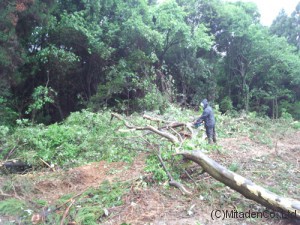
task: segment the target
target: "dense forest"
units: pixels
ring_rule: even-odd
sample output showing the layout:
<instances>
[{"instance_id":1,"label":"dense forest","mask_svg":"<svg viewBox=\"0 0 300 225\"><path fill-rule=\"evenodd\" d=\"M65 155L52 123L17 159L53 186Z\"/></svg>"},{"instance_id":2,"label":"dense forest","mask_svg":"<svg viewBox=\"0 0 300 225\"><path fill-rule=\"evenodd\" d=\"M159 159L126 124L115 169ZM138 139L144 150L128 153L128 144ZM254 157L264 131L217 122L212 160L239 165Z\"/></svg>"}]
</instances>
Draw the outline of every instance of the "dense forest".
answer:
<instances>
[{"instance_id":1,"label":"dense forest","mask_svg":"<svg viewBox=\"0 0 300 225\"><path fill-rule=\"evenodd\" d=\"M169 102L179 103L184 106L198 106L203 97L220 107L221 112L242 110L255 112L259 115L277 118L283 113L289 113L296 119L300 119L300 16L300 2L291 15L281 12L269 28L260 24L260 15L257 7L254 3L236 2L227 2L220 0L170 0L159 3L155 0L12 0L2 0L0 4L0 112L2 125L13 125L18 118L26 118L35 122L48 124L62 120L72 112L88 107L96 111L100 109L109 108L128 114L135 111L156 110L163 112Z\"/></svg>"},{"instance_id":2,"label":"dense forest","mask_svg":"<svg viewBox=\"0 0 300 225\"><path fill-rule=\"evenodd\" d=\"M300 173L300 1L290 16L282 10L269 27L261 25L259 9L254 3L241 1L208 0L0 0L0 224L71 224L82 225L111 224L230 224L234 225L299 224L300 212ZM207 121L198 127L195 122L208 108L217 125L213 129L215 144L210 141ZM255 217L222 218L217 214L228 210L239 215L253 212ZM198 107L204 98L208 99L210 107Z\"/></svg>"}]
</instances>

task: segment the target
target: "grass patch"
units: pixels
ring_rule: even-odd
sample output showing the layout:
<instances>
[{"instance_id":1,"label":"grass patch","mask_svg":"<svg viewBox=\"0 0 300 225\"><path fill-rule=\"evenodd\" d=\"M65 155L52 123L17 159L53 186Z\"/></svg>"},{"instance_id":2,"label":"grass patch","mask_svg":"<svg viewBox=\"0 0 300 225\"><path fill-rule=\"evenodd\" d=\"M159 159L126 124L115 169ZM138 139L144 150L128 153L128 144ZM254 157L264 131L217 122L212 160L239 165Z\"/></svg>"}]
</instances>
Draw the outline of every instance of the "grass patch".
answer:
<instances>
[{"instance_id":1,"label":"grass patch","mask_svg":"<svg viewBox=\"0 0 300 225\"><path fill-rule=\"evenodd\" d=\"M99 224L113 215L109 210L112 207L119 206L123 204L123 197L129 190L130 184L126 182L121 182L111 183L108 181L104 181L99 187L95 188L90 188L80 195L75 197L76 194L69 194L65 195L58 199L55 205L47 205L47 202L40 200L34 200L40 207L34 211L41 211L41 208L52 211L46 218L45 224L60 224L63 214L70 203L70 199L74 198L74 204L70 208L67 219L66 217L65 222L66 223L75 221L77 224L88 225ZM25 204L14 199L11 200L0 204L0 211L1 209L1 204L2 204L6 211L9 210L9 212L18 212L15 214L9 214L12 215L19 216L24 210ZM63 207L56 210L56 206L63 206ZM21 222L28 222L29 220L24 220Z\"/></svg>"},{"instance_id":2,"label":"grass patch","mask_svg":"<svg viewBox=\"0 0 300 225\"><path fill-rule=\"evenodd\" d=\"M237 172L239 168L239 164L235 162L234 162L230 164L228 168L229 170L233 172Z\"/></svg>"},{"instance_id":3,"label":"grass patch","mask_svg":"<svg viewBox=\"0 0 300 225\"><path fill-rule=\"evenodd\" d=\"M0 213L1 215L12 216L19 216L24 213L24 209L26 209L26 205L24 201L19 200L12 198L8 198L10 199L2 200L0 203Z\"/></svg>"}]
</instances>

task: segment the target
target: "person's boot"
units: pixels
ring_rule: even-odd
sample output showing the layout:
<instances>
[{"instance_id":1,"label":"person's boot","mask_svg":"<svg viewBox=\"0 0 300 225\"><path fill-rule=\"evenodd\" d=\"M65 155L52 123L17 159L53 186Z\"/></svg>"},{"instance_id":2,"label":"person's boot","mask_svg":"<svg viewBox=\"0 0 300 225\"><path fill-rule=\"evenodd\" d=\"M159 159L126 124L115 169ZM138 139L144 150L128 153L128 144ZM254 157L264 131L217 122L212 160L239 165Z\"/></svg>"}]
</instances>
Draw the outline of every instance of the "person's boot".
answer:
<instances>
[{"instance_id":1,"label":"person's boot","mask_svg":"<svg viewBox=\"0 0 300 225\"><path fill-rule=\"evenodd\" d=\"M208 138L208 142L209 144L213 144L213 139L212 138Z\"/></svg>"},{"instance_id":2,"label":"person's boot","mask_svg":"<svg viewBox=\"0 0 300 225\"><path fill-rule=\"evenodd\" d=\"M214 134L213 139L213 141L216 145L217 141L216 136Z\"/></svg>"}]
</instances>

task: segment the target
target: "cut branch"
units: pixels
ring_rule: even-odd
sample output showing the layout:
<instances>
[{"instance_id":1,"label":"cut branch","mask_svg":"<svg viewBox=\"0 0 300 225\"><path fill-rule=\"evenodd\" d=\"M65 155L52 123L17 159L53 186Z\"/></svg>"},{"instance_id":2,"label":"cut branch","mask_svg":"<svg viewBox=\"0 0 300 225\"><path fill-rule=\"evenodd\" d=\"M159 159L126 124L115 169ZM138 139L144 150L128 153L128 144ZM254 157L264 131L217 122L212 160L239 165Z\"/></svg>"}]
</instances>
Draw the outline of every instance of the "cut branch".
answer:
<instances>
[{"instance_id":1,"label":"cut branch","mask_svg":"<svg viewBox=\"0 0 300 225\"><path fill-rule=\"evenodd\" d=\"M162 131L159 130L150 125L148 125L144 127L139 127L131 125L126 121L119 115L115 113L112 113L112 116L115 117L120 120L123 121L124 125L128 128L134 130L148 130L153 132L167 139L173 143L175 144L180 142L179 141L173 134L172 134Z\"/></svg>"},{"instance_id":2,"label":"cut branch","mask_svg":"<svg viewBox=\"0 0 300 225\"><path fill-rule=\"evenodd\" d=\"M61 221L62 225L66 217L69 212L70 207L74 204L76 198L82 195L89 187L90 189L90 186L88 187L71 198L67 200L67 201L53 209L45 211L44 209L39 213L37 213L33 214L31 220L33 225L34 224L38 224L46 220L46 217L54 212L58 210L68 203L70 202L70 204L65 211L63 217Z\"/></svg>"},{"instance_id":3,"label":"cut branch","mask_svg":"<svg viewBox=\"0 0 300 225\"><path fill-rule=\"evenodd\" d=\"M137 130L148 130L153 132L163 137L164 137L173 143L178 143L182 144L182 139L180 135L175 131L176 134L179 135L179 139L174 136L173 134L161 131L149 125L145 127L139 127L131 125L119 115L115 113L112 113L112 118L115 117L123 122L127 128ZM167 169L163 160L161 156L160 150L158 148L157 156L161 164L169 179L169 185L178 188L183 194L187 195L191 195L192 193L187 190L183 185L175 180ZM153 118L149 116L144 115L144 118L153 121L161 123L164 120ZM184 124L180 124L180 126L186 125Z\"/></svg>"},{"instance_id":4,"label":"cut branch","mask_svg":"<svg viewBox=\"0 0 300 225\"><path fill-rule=\"evenodd\" d=\"M257 185L251 181L233 172L222 166L207 156L199 150L193 151L187 151L175 154L177 155L181 155L185 158L195 162L199 165L208 173L217 180L221 182L240 193L247 198L255 201L261 204L266 207L274 210L275 211L289 213L289 215L293 215L300 218L300 201L293 199L282 197L265 189L262 187Z\"/></svg>"},{"instance_id":5,"label":"cut branch","mask_svg":"<svg viewBox=\"0 0 300 225\"><path fill-rule=\"evenodd\" d=\"M143 118L148 120L153 121L160 123L163 123L168 124L158 128L159 130L163 129L167 129L180 127L184 127L188 129L191 133L191 137L193 134L192 124L190 123L185 123L173 121L174 122L163 120L158 118L152 117L148 115L143 115Z\"/></svg>"},{"instance_id":6,"label":"cut branch","mask_svg":"<svg viewBox=\"0 0 300 225\"><path fill-rule=\"evenodd\" d=\"M62 218L60 225L63 225L66 217L67 217L67 216L72 205L74 204L75 200L73 199L70 204L65 211Z\"/></svg>"},{"instance_id":7,"label":"cut branch","mask_svg":"<svg viewBox=\"0 0 300 225\"><path fill-rule=\"evenodd\" d=\"M148 115L144 114L146 115L143 115L143 118L151 121L162 123L171 123L168 121L166 121L158 118L152 117Z\"/></svg>"},{"instance_id":8,"label":"cut branch","mask_svg":"<svg viewBox=\"0 0 300 225\"><path fill-rule=\"evenodd\" d=\"M182 194L191 195L192 193L187 190L186 189L183 185L175 180L174 179L170 173L167 169L164 162L163 161L162 157L161 156L160 151L157 155L158 158L161 164L169 179L169 185L172 186L173 186L179 189L182 193Z\"/></svg>"}]
</instances>

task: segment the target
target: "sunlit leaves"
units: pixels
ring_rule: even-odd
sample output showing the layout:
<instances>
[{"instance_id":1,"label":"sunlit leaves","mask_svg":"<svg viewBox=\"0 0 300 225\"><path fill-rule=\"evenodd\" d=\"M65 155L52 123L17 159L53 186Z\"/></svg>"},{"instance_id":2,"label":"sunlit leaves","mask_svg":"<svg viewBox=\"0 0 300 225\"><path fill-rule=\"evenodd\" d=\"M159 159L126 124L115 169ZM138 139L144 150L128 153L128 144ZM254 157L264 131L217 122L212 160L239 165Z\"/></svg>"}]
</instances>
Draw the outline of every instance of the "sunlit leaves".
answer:
<instances>
[{"instance_id":1,"label":"sunlit leaves","mask_svg":"<svg viewBox=\"0 0 300 225\"><path fill-rule=\"evenodd\" d=\"M68 63L72 63L78 61L78 56L77 56L73 53L69 51L67 51L61 48L58 48L52 45L41 50L37 53L37 57L41 62L45 64L50 63L53 61L63 62Z\"/></svg>"},{"instance_id":2,"label":"sunlit leaves","mask_svg":"<svg viewBox=\"0 0 300 225\"><path fill-rule=\"evenodd\" d=\"M207 27L202 24L199 24L195 29L193 33L193 39L190 41L193 43L192 47L196 47L201 48L208 50L210 49L213 44L213 41L214 37L210 35L209 36L209 31Z\"/></svg>"},{"instance_id":3,"label":"sunlit leaves","mask_svg":"<svg viewBox=\"0 0 300 225\"><path fill-rule=\"evenodd\" d=\"M88 43L88 46L86 46L88 49L89 53L93 53L91 52L94 51L101 55L104 59L109 57L111 53L111 49L106 46L101 40L102 32L101 26L95 22L97 21L95 21L91 22L86 19L87 16L84 11L79 11L81 12L74 12L74 13L70 15L66 13L63 14L61 19L59 23L58 24L58 29L59 29L63 32L64 30L68 30L68 34L65 35L72 34L72 29L79 32L81 34L80 35L84 36ZM75 46L76 45L80 45L82 43L76 43L76 37L70 37L75 40L74 41ZM78 41L83 41L79 39Z\"/></svg>"},{"instance_id":4,"label":"sunlit leaves","mask_svg":"<svg viewBox=\"0 0 300 225\"><path fill-rule=\"evenodd\" d=\"M39 86L37 87L36 87L32 95L32 98L33 102L29 106L27 113L29 113L35 110L40 110L48 103L53 103L54 101L54 97L55 97L57 93L50 87Z\"/></svg>"}]
</instances>

